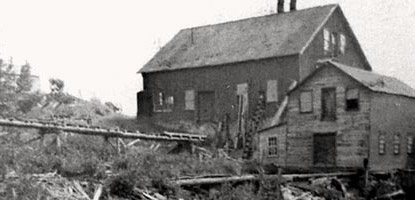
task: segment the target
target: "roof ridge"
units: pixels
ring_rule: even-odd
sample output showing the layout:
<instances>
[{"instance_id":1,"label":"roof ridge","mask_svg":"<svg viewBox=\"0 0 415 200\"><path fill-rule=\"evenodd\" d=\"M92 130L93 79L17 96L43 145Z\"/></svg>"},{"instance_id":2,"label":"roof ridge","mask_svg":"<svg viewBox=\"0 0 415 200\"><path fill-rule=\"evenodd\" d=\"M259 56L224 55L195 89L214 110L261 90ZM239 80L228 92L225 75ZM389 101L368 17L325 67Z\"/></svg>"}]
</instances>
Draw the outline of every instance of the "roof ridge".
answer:
<instances>
[{"instance_id":1,"label":"roof ridge","mask_svg":"<svg viewBox=\"0 0 415 200\"><path fill-rule=\"evenodd\" d=\"M411 98L415 98L415 89L408 84L401 80L395 77L376 73L372 71L369 71L353 67L340 63L330 60L326 60L325 64L328 63L362 84L362 85L375 92L388 93L388 94L404 96ZM374 78L376 79L370 79L370 77ZM376 82L370 82L374 80ZM366 78L361 78L366 76Z\"/></svg>"},{"instance_id":2,"label":"roof ridge","mask_svg":"<svg viewBox=\"0 0 415 200\"><path fill-rule=\"evenodd\" d=\"M212 26L218 26L235 23L252 20L255 20L259 18L264 18L272 16L283 15L299 12L302 12L314 9L319 9L325 7L338 7L341 5L337 4L328 4L326 5L318 6L306 8L304 9L286 12L280 13L275 13L257 16L248 17L244 18L238 19L222 22L209 24L191 27L181 29L180 31L191 30L209 27Z\"/></svg>"},{"instance_id":3,"label":"roof ridge","mask_svg":"<svg viewBox=\"0 0 415 200\"><path fill-rule=\"evenodd\" d=\"M395 77L382 74L378 73L379 72L370 71L363 69L350 66L343 64L339 62L335 61L331 59L323 59L325 60L320 60L320 62L328 62L333 64L337 66L346 67L349 69L362 72L374 75L385 77L391 78L401 81Z\"/></svg>"}]
</instances>

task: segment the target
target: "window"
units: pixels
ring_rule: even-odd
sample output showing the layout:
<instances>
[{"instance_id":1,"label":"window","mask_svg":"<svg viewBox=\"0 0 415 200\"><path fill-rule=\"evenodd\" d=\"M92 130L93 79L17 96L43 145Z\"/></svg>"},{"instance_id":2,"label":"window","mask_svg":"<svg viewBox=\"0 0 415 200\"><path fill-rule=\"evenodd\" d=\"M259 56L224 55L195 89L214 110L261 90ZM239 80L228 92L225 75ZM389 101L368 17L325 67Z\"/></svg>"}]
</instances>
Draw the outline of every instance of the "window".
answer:
<instances>
[{"instance_id":1,"label":"window","mask_svg":"<svg viewBox=\"0 0 415 200\"><path fill-rule=\"evenodd\" d=\"M385 153L386 146L385 141L385 135L381 133L379 136L378 147L379 149L378 150L380 155L384 155Z\"/></svg>"},{"instance_id":2,"label":"window","mask_svg":"<svg viewBox=\"0 0 415 200\"><path fill-rule=\"evenodd\" d=\"M346 110L349 111L359 110L359 90L357 89L347 89L346 92Z\"/></svg>"},{"instance_id":3,"label":"window","mask_svg":"<svg viewBox=\"0 0 415 200\"><path fill-rule=\"evenodd\" d=\"M331 43L332 47L331 48L332 52L332 56L335 57L338 55L338 51L339 47L338 42L338 34L336 32L332 32L334 33L331 33Z\"/></svg>"},{"instance_id":4,"label":"window","mask_svg":"<svg viewBox=\"0 0 415 200\"><path fill-rule=\"evenodd\" d=\"M323 33L324 41L324 53L325 55L329 55L330 53L330 33L328 29L324 29Z\"/></svg>"},{"instance_id":5,"label":"window","mask_svg":"<svg viewBox=\"0 0 415 200\"><path fill-rule=\"evenodd\" d=\"M195 91L193 90L186 90L185 93L185 110L195 110Z\"/></svg>"},{"instance_id":6,"label":"window","mask_svg":"<svg viewBox=\"0 0 415 200\"><path fill-rule=\"evenodd\" d=\"M340 34L340 47L339 45L340 49L340 53L342 54L345 54L346 50L346 36L344 34Z\"/></svg>"},{"instance_id":7,"label":"window","mask_svg":"<svg viewBox=\"0 0 415 200\"><path fill-rule=\"evenodd\" d=\"M269 102L277 102L278 100L278 81L276 80L268 80L267 82L267 86L266 101Z\"/></svg>"},{"instance_id":8,"label":"window","mask_svg":"<svg viewBox=\"0 0 415 200\"><path fill-rule=\"evenodd\" d=\"M321 101L322 105L321 116L321 120L324 121L335 121L336 119L336 88L322 88L321 94L322 96Z\"/></svg>"},{"instance_id":9,"label":"window","mask_svg":"<svg viewBox=\"0 0 415 200\"><path fill-rule=\"evenodd\" d=\"M394 134L393 143L393 152L396 156L397 155L400 153L400 135L398 134Z\"/></svg>"},{"instance_id":10,"label":"window","mask_svg":"<svg viewBox=\"0 0 415 200\"><path fill-rule=\"evenodd\" d=\"M278 142L277 137L269 137L268 140L268 156L276 156L278 152L276 151L278 151L277 144L278 146L277 142L277 140Z\"/></svg>"},{"instance_id":11,"label":"window","mask_svg":"<svg viewBox=\"0 0 415 200\"><path fill-rule=\"evenodd\" d=\"M407 138L407 153L409 154L413 154L413 147L414 137L412 135L408 135Z\"/></svg>"},{"instance_id":12,"label":"window","mask_svg":"<svg viewBox=\"0 0 415 200\"><path fill-rule=\"evenodd\" d=\"M301 92L300 97L300 113L308 113L313 111L313 102L312 91L303 91L305 92Z\"/></svg>"},{"instance_id":13,"label":"window","mask_svg":"<svg viewBox=\"0 0 415 200\"><path fill-rule=\"evenodd\" d=\"M159 92L155 94L153 100L154 98L153 104L154 112L171 112L174 104L174 97L172 96L166 96L165 93L161 92Z\"/></svg>"},{"instance_id":14,"label":"window","mask_svg":"<svg viewBox=\"0 0 415 200\"><path fill-rule=\"evenodd\" d=\"M326 27L323 31L324 49L324 53L325 55L329 55L335 57L339 55L340 54L345 54L346 50L346 44L347 42L345 34L341 33L340 34L336 32L330 32Z\"/></svg>"}]
</instances>

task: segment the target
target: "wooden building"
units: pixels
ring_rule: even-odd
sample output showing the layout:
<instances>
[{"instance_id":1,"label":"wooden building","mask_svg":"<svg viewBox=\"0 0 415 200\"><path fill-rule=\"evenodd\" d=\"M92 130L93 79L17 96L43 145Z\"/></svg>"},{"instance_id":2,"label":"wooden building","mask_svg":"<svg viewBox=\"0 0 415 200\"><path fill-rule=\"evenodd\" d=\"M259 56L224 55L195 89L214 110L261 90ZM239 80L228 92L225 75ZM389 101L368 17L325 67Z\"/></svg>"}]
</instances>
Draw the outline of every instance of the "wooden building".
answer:
<instances>
[{"instance_id":1,"label":"wooden building","mask_svg":"<svg viewBox=\"0 0 415 200\"><path fill-rule=\"evenodd\" d=\"M273 116L292 82L302 80L316 69L316 61L325 58L334 58L338 61L360 69L372 70L340 7L336 5L328 5L301 10L296 10L294 5L290 11L274 14L211 25L184 29L175 35L139 72L143 77L143 90L137 94L138 108L138 116L148 116L155 122L178 124L175 128L184 128L180 124L190 123L198 125L206 123L225 124L232 134L244 135L250 127L259 104L263 103L264 117Z\"/></svg>"},{"instance_id":2,"label":"wooden building","mask_svg":"<svg viewBox=\"0 0 415 200\"><path fill-rule=\"evenodd\" d=\"M391 170L397 168L414 168L414 151L413 147L415 132L415 90L404 83L394 78L380 75L367 71L351 67L332 61L324 61L319 65L320 67L288 93L288 104L284 116L283 123L260 131L259 135L261 158L264 162L271 162L280 166L293 167L343 167L348 168L363 167L364 160L367 159L369 166L372 170Z\"/></svg>"}]
</instances>

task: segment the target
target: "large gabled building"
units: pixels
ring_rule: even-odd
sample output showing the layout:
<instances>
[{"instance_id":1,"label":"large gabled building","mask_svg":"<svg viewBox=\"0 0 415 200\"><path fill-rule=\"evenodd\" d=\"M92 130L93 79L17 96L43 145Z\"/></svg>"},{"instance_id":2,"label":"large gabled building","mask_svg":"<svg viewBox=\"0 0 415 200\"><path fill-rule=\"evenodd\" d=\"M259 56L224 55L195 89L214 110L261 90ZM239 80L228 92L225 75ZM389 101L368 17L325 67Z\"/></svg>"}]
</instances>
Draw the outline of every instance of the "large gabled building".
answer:
<instances>
[{"instance_id":1,"label":"large gabled building","mask_svg":"<svg viewBox=\"0 0 415 200\"><path fill-rule=\"evenodd\" d=\"M256 109L260 107L264 112L262 118L273 116L291 84L302 80L316 69L316 61L325 58L332 58L342 63L364 70L372 70L356 38L339 5L327 5L300 10L292 10L280 13L217 24L191 28L181 30L146 64L139 71L143 77L143 91L138 93L138 116L149 116L155 122L165 125L177 124L169 127L181 128L181 124L202 124L206 123L226 125L229 133L243 135L249 130L253 120L258 120L255 116Z\"/></svg>"}]
</instances>

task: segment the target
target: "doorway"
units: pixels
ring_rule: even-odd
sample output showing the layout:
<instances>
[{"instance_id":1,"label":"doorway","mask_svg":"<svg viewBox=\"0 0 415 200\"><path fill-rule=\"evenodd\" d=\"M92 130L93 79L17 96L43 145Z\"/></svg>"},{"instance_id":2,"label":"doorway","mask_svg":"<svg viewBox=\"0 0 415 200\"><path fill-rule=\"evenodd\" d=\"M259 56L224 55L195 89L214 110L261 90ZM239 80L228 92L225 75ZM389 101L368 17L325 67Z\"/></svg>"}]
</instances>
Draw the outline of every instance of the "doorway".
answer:
<instances>
[{"instance_id":1,"label":"doorway","mask_svg":"<svg viewBox=\"0 0 415 200\"><path fill-rule=\"evenodd\" d=\"M336 133L315 133L313 136L313 163L314 165L325 166L334 166L336 163L336 153L337 155L336 146Z\"/></svg>"},{"instance_id":2,"label":"doorway","mask_svg":"<svg viewBox=\"0 0 415 200\"><path fill-rule=\"evenodd\" d=\"M215 107L214 108L215 102L215 93L212 91L201 91L203 92L198 92L197 103L198 106L197 115L198 122L205 122L213 120Z\"/></svg>"}]
</instances>

